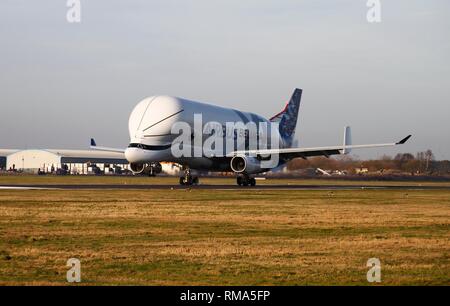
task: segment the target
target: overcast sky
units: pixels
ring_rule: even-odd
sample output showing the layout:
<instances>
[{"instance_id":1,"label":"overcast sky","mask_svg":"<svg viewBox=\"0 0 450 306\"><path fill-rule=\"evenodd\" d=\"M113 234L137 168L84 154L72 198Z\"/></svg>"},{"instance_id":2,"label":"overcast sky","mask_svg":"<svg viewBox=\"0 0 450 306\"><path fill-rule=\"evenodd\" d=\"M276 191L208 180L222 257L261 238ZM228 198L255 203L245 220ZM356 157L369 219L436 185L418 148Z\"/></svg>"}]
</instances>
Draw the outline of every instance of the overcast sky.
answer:
<instances>
[{"instance_id":1,"label":"overcast sky","mask_svg":"<svg viewBox=\"0 0 450 306\"><path fill-rule=\"evenodd\" d=\"M382 0L382 23L368 23L366 19L366 0L309 0L275 1L257 0L195 1L81 0L81 23L68 23L66 19L66 0L1 0L0 5L0 148L87 148L90 137L95 137L98 143L105 146L126 147L128 143L128 116L134 106L143 98L157 94L167 94L258 113L268 117L280 111L296 86L304 90L297 133L301 146L334 145L342 143L343 125L351 125L354 144L396 141L409 134L414 136L406 146L390 150L358 151L360 157L376 157L385 154L432 149L438 159L450 159L450 0Z\"/></svg>"}]
</instances>

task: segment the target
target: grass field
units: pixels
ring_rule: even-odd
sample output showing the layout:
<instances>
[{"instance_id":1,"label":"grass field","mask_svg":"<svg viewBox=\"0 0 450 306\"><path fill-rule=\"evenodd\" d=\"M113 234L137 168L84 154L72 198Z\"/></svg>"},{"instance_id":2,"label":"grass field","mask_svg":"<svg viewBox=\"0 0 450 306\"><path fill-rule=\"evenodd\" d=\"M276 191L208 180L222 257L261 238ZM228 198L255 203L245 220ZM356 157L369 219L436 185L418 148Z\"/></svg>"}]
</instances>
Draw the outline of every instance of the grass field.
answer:
<instances>
[{"instance_id":1,"label":"grass field","mask_svg":"<svg viewBox=\"0 0 450 306\"><path fill-rule=\"evenodd\" d=\"M66 261L73 256L81 260L82 284L209 285L349 285L357 284L366 285L367 259L374 257L381 259L382 285L450 284L450 191L437 191L371 190L339 191L193 190L0 190L0 285L66 285Z\"/></svg>"}]
</instances>

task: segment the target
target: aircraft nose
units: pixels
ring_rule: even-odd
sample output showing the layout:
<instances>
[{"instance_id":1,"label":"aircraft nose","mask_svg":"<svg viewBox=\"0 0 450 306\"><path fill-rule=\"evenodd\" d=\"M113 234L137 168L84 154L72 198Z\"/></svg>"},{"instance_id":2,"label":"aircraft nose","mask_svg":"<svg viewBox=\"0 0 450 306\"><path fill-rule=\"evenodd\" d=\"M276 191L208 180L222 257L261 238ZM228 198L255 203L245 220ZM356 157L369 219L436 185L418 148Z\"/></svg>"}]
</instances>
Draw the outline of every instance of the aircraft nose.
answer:
<instances>
[{"instance_id":1,"label":"aircraft nose","mask_svg":"<svg viewBox=\"0 0 450 306\"><path fill-rule=\"evenodd\" d=\"M143 162L144 157L143 154L142 149L138 148L127 148L125 151L125 157L129 163L136 163Z\"/></svg>"}]
</instances>

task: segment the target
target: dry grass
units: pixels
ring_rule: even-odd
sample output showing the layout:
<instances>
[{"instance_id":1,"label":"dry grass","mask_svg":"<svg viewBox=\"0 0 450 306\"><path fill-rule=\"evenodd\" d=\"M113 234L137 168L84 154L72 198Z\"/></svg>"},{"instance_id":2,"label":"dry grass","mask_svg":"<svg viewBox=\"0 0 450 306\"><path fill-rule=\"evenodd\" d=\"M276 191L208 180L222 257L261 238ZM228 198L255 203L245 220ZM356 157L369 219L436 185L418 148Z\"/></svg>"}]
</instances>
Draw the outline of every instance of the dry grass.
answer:
<instances>
[{"instance_id":1,"label":"dry grass","mask_svg":"<svg viewBox=\"0 0 450 306\"><path fill-rule=\"evenodd\" d=\"M249 190L238 191L182 190L121 190L25 191L1 190L0 195L0 284L65 284L66 260L72 257L80 258L82 266L82 284L211 285L243 285L366 284L366 261L372 257L380 258L382 265L382 284L450 284L450 191L383 191L371 190L349 191L271 191Z\"/></svg>"}]
</instances>

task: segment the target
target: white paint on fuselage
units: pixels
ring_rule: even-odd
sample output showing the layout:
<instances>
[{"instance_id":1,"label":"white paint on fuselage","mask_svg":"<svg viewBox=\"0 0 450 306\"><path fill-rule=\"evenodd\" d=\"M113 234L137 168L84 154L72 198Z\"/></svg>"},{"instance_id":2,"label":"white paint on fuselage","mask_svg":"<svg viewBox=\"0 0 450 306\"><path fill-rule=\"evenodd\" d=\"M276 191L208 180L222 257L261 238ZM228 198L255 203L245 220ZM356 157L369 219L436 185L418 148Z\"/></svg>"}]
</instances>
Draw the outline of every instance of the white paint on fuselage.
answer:
<instances>
[{"instance_id":1,"label":"white paint on fuselage","mask_svg":"<svg viewBox=\"0 0 450 306\"><path fill-rule=\"evenodd\" d=\"M190 126L192 131L194 131L194 114L202 114L202 119L203 125L208 122L215 122L225 127L227 122L243 122L241 123L254 122L257 126L260 121L267 123L268 131L270 131L270 121L260 116L255 114L217 106L169 96L154 96L145 99L138 103L131 113L129 120L130 143L135 144L141 144L149 146L158 146L171 145L178 135L171 134L172 125L177 122L186 122ZM134 147L128 147L125 152L125 156L130 163L169 162L175 162L188 165L194 169L207 169L214 170L215 165L217 169L217 159L213 160L206 157L188 157L174 158L170 148L163 150L151 150ZM229 165L229 161L224 157L223 165L219 165L218 170L225 170ZM234 150L234 148L227 148L224 155ZM210 135L202 135L203 141Z\"/></svg>"}]
</instances>

